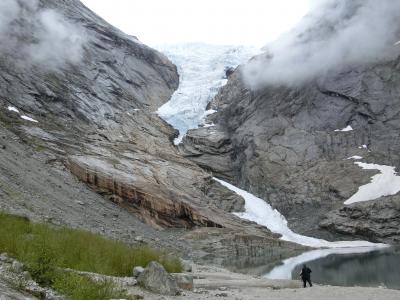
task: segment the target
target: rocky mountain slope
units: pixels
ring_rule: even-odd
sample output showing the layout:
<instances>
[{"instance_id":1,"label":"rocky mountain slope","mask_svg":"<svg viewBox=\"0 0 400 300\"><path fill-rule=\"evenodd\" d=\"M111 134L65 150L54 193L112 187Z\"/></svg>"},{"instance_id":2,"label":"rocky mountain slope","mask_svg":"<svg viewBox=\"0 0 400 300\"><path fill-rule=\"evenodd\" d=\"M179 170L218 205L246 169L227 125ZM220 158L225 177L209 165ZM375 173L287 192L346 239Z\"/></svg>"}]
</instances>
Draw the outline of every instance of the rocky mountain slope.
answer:
<instances>
[{"instance_id":1,"label":"rocky mountain slope","mask_svg":"<svg viewBox=\"0 0 400 300\"><path fill-rule=\"evenodd\" d=\"M228 258L236 257L246 259L254 257L260 261L274 262L305 248L281 241L267 229L235 217L229 212L243 209L243 199L213 180L212 175L179 154L172 142L177 135L176 131L155 114L156 109L168 100L178 85L179 80L176 68L164 55L144 45L134 37L129 36L114 28L85 7L77 0L41 0L30 4L19 0L7 0L8 8L12 8L0 22L0 36L10 42L0 45L0 209L57 224L87 229L131 243L146 242L199 260L210 260L221 263Z\"/></svg>"},{"instance_id":2,"label":"rocky mountain slope","mask_svg":"<svg viewBox=\"0 0 400 300\"><path fill-rule=\"evenodd\" d=\"M324 228L337 229L337 232L361 236L368 239L390 242L398 241L400 233L396 224L388 225L375 215L380 213L380 209L370 210L370 205L384 206L398 220L396 205L389 199L377 199L365 204L354 204L345 209L343 202L357 192L358 187L369 182L371 176L378 172L360 169L349 157L360 156L368 162L400 167L400 139L398 133L400 125L400 102L398 96L400 92L399 58L383 63L363 66L336 73L332 72L325 78L296 88L270 87L254 91L247 87L239 69L232 75L227 85L223 87L210 106L219 111L209 118L217 127L190 131L181 148L182 152L193 161L267 200L288 218L291 226L302 233L326 236L325 232L320 230L319 224L328 212L340 209L339 217L329 214L330 221L324 221ZM352 208L370 215L361 222L352 212ZM376 234L367 228L378 226L383 232ZM352 131L334 131L351 125Z\"/></svg>"}]
</instances>

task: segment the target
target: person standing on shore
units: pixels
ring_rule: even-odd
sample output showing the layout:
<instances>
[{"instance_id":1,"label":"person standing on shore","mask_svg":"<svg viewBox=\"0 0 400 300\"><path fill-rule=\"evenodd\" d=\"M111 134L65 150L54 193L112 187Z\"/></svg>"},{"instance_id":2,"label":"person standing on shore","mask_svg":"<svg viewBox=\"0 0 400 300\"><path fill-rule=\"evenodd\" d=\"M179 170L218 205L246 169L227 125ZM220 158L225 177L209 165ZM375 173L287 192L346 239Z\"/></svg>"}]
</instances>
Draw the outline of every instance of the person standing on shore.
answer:
<instances>
[{"instance_id":1,"label":"person standing on shore","mask_svg":"<svg viewBox=\"0 0 400 300\"><path fill-rule=\"evenodd\" d=\"M310 287L312 287L311 276L311 272L312 272L310 268L309 268L304 264L301 272L300 275L302 279L303 283L303 287L306 288L306 283L308 282Z\"/></svg>"}]
</instances>

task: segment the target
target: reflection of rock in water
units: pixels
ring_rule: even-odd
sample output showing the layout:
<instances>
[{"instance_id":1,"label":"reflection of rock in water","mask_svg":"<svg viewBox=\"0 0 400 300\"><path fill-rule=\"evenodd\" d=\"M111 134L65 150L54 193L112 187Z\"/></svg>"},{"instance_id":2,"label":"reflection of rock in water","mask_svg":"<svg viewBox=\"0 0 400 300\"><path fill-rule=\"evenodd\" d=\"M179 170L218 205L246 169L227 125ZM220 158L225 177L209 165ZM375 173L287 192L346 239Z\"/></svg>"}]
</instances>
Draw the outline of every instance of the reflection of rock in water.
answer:
<instances>
[{"instance_id":1,"label":"reflection of rock in water","mask_svg":"<svg viewBox=\"0 0 400 300\"><path fill-rule=\"evenodd\" d=\"M267 257L263 256L264 257L244 257L237 259L233 261L230 259L225 260L222 264L224 267L233 272L255 275L263 275L267 273L284 259L281 255L278 261L277 259L271 261L271 257Z\"/></svg>"},{"instance_id":2,"label":"reflection of rock in water","mask_svg":"<svg viewBox=\"0 0 400 300\"><path fill-rule=\"evenodd\" d=\"M400 260L400 248L390 248L390 249L360 254L330 255L326 257L307 263L312 270L312 278L314 282L324 284L344 286L385 286L394 289L400 289L400 274L399 270ZM292 272L292 279L297 278L302 266L297 266Z\"/></svg>"}]
</instances>

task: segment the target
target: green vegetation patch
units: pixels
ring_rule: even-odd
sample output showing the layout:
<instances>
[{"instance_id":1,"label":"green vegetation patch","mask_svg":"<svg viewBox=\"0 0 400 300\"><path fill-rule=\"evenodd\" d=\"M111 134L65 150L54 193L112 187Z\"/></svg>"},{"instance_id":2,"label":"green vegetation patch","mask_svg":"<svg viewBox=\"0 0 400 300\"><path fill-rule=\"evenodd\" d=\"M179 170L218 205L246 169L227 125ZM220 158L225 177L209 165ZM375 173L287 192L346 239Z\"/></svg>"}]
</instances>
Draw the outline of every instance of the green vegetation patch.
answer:
<instances>
[{"instance_id":1,"label":"green vegetation patch","mask_svg":"<svg viewBox=\"0 0 400 300\"><path fill-rule=\"evenodd\" d=\"M80 300L97 299L101 300L118 299L132 299L125 292L120 290L121 289L116 288L115 284L109 281L95 282L83 276L79 275L75 273L63 273L57 276L53 285L53 288L65 295L66 295L72 300Z\"/></svg>"},{"instance_id":2,"label":"green vegetation patch","mask_svg":"<svg viewBox=\"0 0 400 300\"><path fill-rule=\"evenodd\" d=\"M111 283L95 283L90 280L79 275L60 272L60 269L70 268L75 270L91 272L112 276L131 276L133 266L145 266L152 261L156 261L162 264L168 272L182 272L182 266L178 258L169 256L162 252L148 247L131 247L121 242L106 239L98 235L89 232L44 224L31 223L28 219L0 213L0 252L6 252L25 264L27 269L38 283L45 286L51 286L74 299L103 299L100 295L105 294L105 298L121 298ZM100 293L95 298L87 297L79 298L79 295L85 295L94 291ZM110 292L116 292L113 297L108 296ZM79 294L72 294L67 291Z\"/></svg>"}]
</instances>

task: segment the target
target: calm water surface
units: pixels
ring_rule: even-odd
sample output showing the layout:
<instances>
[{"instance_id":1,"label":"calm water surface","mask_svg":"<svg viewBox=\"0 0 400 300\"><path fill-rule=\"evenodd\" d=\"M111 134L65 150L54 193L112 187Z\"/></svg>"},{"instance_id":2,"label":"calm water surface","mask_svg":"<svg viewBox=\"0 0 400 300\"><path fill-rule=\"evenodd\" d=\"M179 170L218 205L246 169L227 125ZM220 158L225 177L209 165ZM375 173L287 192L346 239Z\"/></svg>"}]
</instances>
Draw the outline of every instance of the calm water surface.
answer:
<instances>
[{"instance_id":1,"label":"calm water surface","mask_svg":"<svg viewBox=\"0 0 400 300\"><path fill-rule=\"evenodd\" d=\"M400 248L391 247L383 249L359 249L357 253L345 253L357 250L346 250L341 253L329 253L334 250L317 250L306 253L294 258L284 261L282 265L276 267L272 271L264 276L268 278L289 278L298 280L300 271L303 263L306 263L312 270L312 281L316 283L340 286L348 286L385 287L393 289L400 289Z\"/></svg>"}]
</instances>

